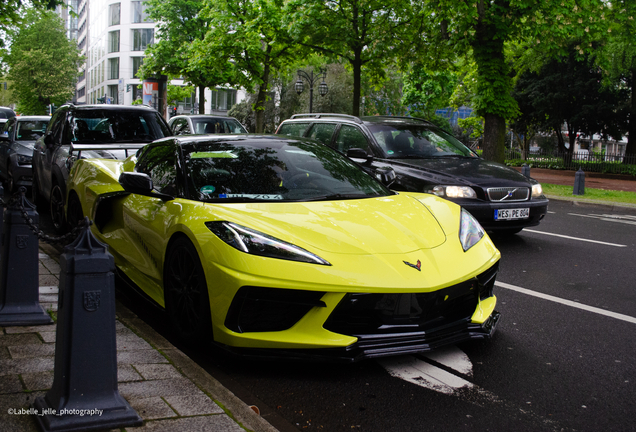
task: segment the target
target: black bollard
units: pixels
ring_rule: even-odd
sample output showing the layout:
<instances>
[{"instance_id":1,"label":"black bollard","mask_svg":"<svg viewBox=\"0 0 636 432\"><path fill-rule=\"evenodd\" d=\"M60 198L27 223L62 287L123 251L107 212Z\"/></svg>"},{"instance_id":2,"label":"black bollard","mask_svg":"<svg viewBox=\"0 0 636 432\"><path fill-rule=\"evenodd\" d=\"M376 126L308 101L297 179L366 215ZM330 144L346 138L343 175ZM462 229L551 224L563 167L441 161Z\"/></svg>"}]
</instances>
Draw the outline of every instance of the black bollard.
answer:
<instances>
[{"instance_id":1,"label":"black bollard","mask_svg":"<svg viewBox=\"0 0 636 432\"><path fill-rule=\"evenodd\" d=\"M20 193L20 198L5 210L3 228L0 276L0 326L18 326L52 324L53 320L39 303L39 272L38 265L39 243L37 235L29 227L20 210L21 206L37 227L39 216L32 204ZM21 188L22 193L26 189Z\"/></svg>"},{"instance_id":2,"label":"black bollard","mask_svg":"<svg viewBox=\"0 0 636 432\"><path fill-rule=\"evenodd\" d=\"M530 178L530 168L527 164L523 164L521 171L522 175L523 175L528 178Z\"/></svg>"},{"instance_id":3,"label":"black bollard","mask_svg":"<svg viewBox=\"0 0 636 432\"><path fill-rule=\"evenodd\" d=\"M108 252L108 246L98 241L91 233L87 217L86 225L73 243L65 248L60 260L61 270L59 286L58 317L55 354L54 379L52 387L44 397L38 397L33 405L39 414L37 420L42 431L88 431L100 429L111 429L141 425L144 421L118 392L115 313L114 259Z\"/></svg>"},{"instance_id":4,"label":"black bollard","mask_svg":"<svg viewBox=\"0 0 636 432\"><path fill-rule=\"evenodd\" d=\"M575 178L573 192L574 195L584 195L585 193L585 175L584 171L580 168L579 169L575 174Z\"/></svg>"}]
</instances>

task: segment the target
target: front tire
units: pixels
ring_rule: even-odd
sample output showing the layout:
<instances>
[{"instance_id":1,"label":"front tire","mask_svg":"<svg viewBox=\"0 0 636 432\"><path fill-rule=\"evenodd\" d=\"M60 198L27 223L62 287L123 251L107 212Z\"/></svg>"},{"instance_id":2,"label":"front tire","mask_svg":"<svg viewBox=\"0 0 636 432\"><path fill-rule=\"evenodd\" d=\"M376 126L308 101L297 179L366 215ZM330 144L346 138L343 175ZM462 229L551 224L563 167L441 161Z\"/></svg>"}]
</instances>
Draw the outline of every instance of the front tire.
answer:
<instances>
[{"instance_id":1,"label":"front tire","mask_svg":"<svg viewBox=\"0 0 636 432\"><path fill-rule=\"evenodd\" d=\"M54 184L51 190L50 199L50 210L52 221L54 228L57 233L62 233L66 230L64 209L65 201L64 194L61 188L58 184Z\"/></svg>"},{"instance_id":2,"label":"front tire","mask_svg":"<svg viewBox=\"0 0 636 432\"><path fill-rule=\"evenodd\" d=\"M172 244L167 254L164 269L164 294L166 311L177 336L187 344L192 345L196 343L207 342L212 335L211 316L207 284L203 268L196 249L189 239L180 236Z\"/></svg>"},{"instance_id":3,"label":"front tire","mask_svg":"<svg viewBox=\"0 0 636 432\"><path fill-rule=\"evenodd\" d=\"M31 202L35 205L38 210L42 210L43 206L43 201L40 193L38 181L35 168L33 168L33 175L31 191Z\"/></svg>"},{"instance_id":4,"label":"front tire","mask_svg":"<svg viewBox=\"0 0 636 432\"><path fill-rule=\"evenodd\" d=\"M82 208L78 197L72 191L69 196L69 202L67 208L67 219L68 225L71 230L77 227L80 221L84 219Z\"/></svg>"}]
</instances>

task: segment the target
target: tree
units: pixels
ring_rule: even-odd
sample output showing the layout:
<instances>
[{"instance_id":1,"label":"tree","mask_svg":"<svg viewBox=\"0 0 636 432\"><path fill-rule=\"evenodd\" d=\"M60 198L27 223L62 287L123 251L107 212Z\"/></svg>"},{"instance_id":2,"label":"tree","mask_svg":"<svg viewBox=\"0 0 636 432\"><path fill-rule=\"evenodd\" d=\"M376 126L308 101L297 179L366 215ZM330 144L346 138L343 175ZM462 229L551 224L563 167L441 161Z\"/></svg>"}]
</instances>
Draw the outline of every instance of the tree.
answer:
<instances>
[{"instance_id":1,"label":"tree","mask_svg":"<svg viewBox=\"0 0 636 432\"><path fill-rule=\"evenodd\" d=\"M58 15L53 12L43 12L31 11L27 14L26 23L14 36L10 54L5 58L10 69L8 79L13 82L12 90L14 95L19 102L17 110L25 114L45 114L48 104L61 105L71 98L75 91L75 83L79 74L78 68L82 60L76 43L67 38L64 24Z\"/></svg>"},{"instance_id":2,"label":"tree","mask_svg":"<svg viewBox=\"0 0 636 432\"><path fill-rule=\"evenodd\" d=\"M619 140L627 127L627 106L624 102L629 99L626 89L615 82L613 86L603 86L603 71L594 64L590 56L579 59L572 49L569 56L556 59L545 65L538 73L527 71L520 77L515 87L513 95L524 109L519 121L531 125L539 125L541 131L554 131L560 151L570 155L573 151L576 138L579 133L586 135L600 134L605 138L610 137ZM562 135L562 124L567 126L567 138ZM566 138L569 143L568 147L564 146Z\"/></svg>"},{"instance_id":3,"label":"tree","mask_svg":"<svg viewBox=\"0 0 636 432\"><path fill-rule=\"evenodd\" d=\"M11 29L20 25L21 25L24 19L24 9L30 6L35 9L44 10L50 10L54 9L58 6L67 3L63 0L2 0L0 3L0 29ZM0 48L3 48L5 44L4 34L0 32Z\"/></svg>"},{"instance_id":4,"label":"tree","mask_svg":"<svg viewBox=\"0 0 636 432\"><path fill-rule=\"evenodd\" d=\"M414 65L404 80L404 92L402 100L403 104L409 106L412 113L416 116L431 120L436 116L436 109L450 106L450 99L453 94L458 83L457 77L450 71L436 71L430 72L420 65Z\"/></svg>"},{"instance_id":5,"label":"tree","mask_svg":"<svg viewBox=\"0 0 636 432\"><path fill-rule=\"evenodd\" d=\"M229 82L231 65L217 56L209 56L201 57L194 48L196 42L202 42L210 28L210 20L200 14L205 4L205 0L149 0L147 11L149 17L156 21L157 42L146 50L146 57L138 75L143 79L158 75L167 75L181 78L199 89L199 113L205 113L205 103L204 92L206 87L213 88L218 85L223 85Z\"/></svg>"},{"instance_id":6,"label":"tree","mask_svg":"<svg viewBox=\"0 0 636 432\"><path fill-rule=\"evenodd\" d=\"M607 27L602 11L606 4L603 0L505 0L462 2L452 0L420 1L419 17L421 21L423 36L414 48L419 58L426 59L431 67L446 68L445 60L451 60L460 54L476 64L476 92L471 104L477 114L484 117L484 158L504 162L506 120L513 118L518 114L518 107L511 95L513 74L505 50L507 44L513 41L527 41L527 52L541 51L550 56L565 53L567 42L574 37L583 41L582 50L590 50L586 43Z\"/></svg>"},{"instance_id":7,"label":"tree","mask_svg":"<svg viewBox=\"0 0 636 432\"><path fill-rule=\"evenodd\" d=\"M363 67L373 81L382 81L385 73L384 67L400 53L400 47L407 43L405 30L409 25L410 14L406 13L409 2L401 0L291 0L290 5L295 12L289 15L292 32L301 44L333 58L339 58L349 63L353 72L353 98L352 115L359 116L360 109Z\"/></svg>"}]
</instances>

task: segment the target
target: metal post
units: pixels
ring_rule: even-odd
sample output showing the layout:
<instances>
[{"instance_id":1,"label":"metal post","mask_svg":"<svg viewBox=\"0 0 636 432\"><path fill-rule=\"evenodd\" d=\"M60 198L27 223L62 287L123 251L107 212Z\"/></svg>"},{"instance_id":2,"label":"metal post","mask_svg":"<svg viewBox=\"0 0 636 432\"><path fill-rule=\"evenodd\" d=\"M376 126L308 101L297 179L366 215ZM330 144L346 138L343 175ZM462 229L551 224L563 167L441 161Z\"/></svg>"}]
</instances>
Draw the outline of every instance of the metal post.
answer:
<instances>
[{"instance_id":1,"label":"metal post","mask_svg":"<svg viewBox=\"0 0 636 432\"><path fill-rule=\"evenodd\" d=\"M74 242L66 247L60 262L61 269L59 286L58 319L56 339L54 377L53 385L44 397L36 398L33 407L45 415L36 417L42 431L88 431L100 429L113 429L141 425L144 421L118 392L116 346L115 311L114 260L107 250L108 246L99 242L92 234L86 217L86 225Z\"/></svg>"},{"instance_id":2,"label":"metal post","mask_svg":"<svg viewBox=\"0 0 636 432\"><path fill-rule=\"evenodd\" d=\"M530 178L530 167L527 165L529 164L523 164L521 171L522 175L526 176L524 177Z\"/></svg>"},{"instance_id":3,"label":"metal post","mask_svg":"<svg viewBox=\"0 0 636 432\"><path fill-rule=\"evenodd\" d=\"M580 168L579 169L575 174L575 178L573 192L574 195L584 195L585 193L585 175L584 171Z\"/></svg>"},{"instance_id":4,"label":"metal post","mask_svg":"<svg viewBox=\"0 0 636 432\"><path fill-rule=\"evenodd\" d=\"M2 245L0 279L0 326L17 326L50 324L54 321L39 303L39 243L37 235L32 231L19 208L23 208L35 225L39 224L39 216L34 207L24 196L25 187L21 187L20 197L7 208L3 223L2 234Z\"/></svg>"}]
</instances>

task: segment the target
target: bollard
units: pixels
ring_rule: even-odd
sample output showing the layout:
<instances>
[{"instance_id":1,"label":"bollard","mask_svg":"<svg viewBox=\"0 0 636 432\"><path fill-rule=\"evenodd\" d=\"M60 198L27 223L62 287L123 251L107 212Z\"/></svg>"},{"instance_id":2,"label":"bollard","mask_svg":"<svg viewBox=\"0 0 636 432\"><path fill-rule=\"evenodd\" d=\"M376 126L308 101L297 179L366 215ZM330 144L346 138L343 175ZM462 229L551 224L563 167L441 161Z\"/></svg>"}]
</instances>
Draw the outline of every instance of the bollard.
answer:
<instances>
[{"instance_id":1,"label":"bollard","mask_svg":"<svg viewBox=\"0 0 636 432\"><path fill-rule=\"evenodd\" d=\"M118 392L115 314L114 258L108 252L108 246L98 241L90 231L88 218L84 218L86 224L73 244L66 246L60 262L61 268L59 287L58 316L55 353L54 379L51 389L42 397L37 397L33 405L40 415L36 417L42 431L87 431L101 429L111 429L141 425L144 421Z\"/></svg>"},{"instance_id":2,"label":"bollard","mask_svg":"<svg viewBox=\"0 0 636 432\"><path fill-rule=\"evenodd\" d=\"M39 243L37 235L33 232L25 220L20 210L21 205L37 227L39 217L34 206L25 197L22 192L17 202L7 208L3 223L0 277L0 326L18 326L52 324L53 320L39 303ZM22 186L21 192L25 190Z\"/></svg>"},{"instance_id":3,"label":"bollard","mask_svg":"<svg viewBox=\"0 0 636 432\"><path fill-rule=\"evenodd\" d=\"M585 175L584 171L580 168L579 169L575 174L575 178L573 192L574 195L584 195L585 193Z\"/></svg>"},{"instance_id":4,"label":"bollard","mask_svg":"<svg viewBox=\"0 0 636 432\"><path fill-rule=\"evenodd\" d=\"M527 164L523 164L521 171L522 175L523 175L528 178L530 178L530 168Z\"/></svg>"}]
</instances>

